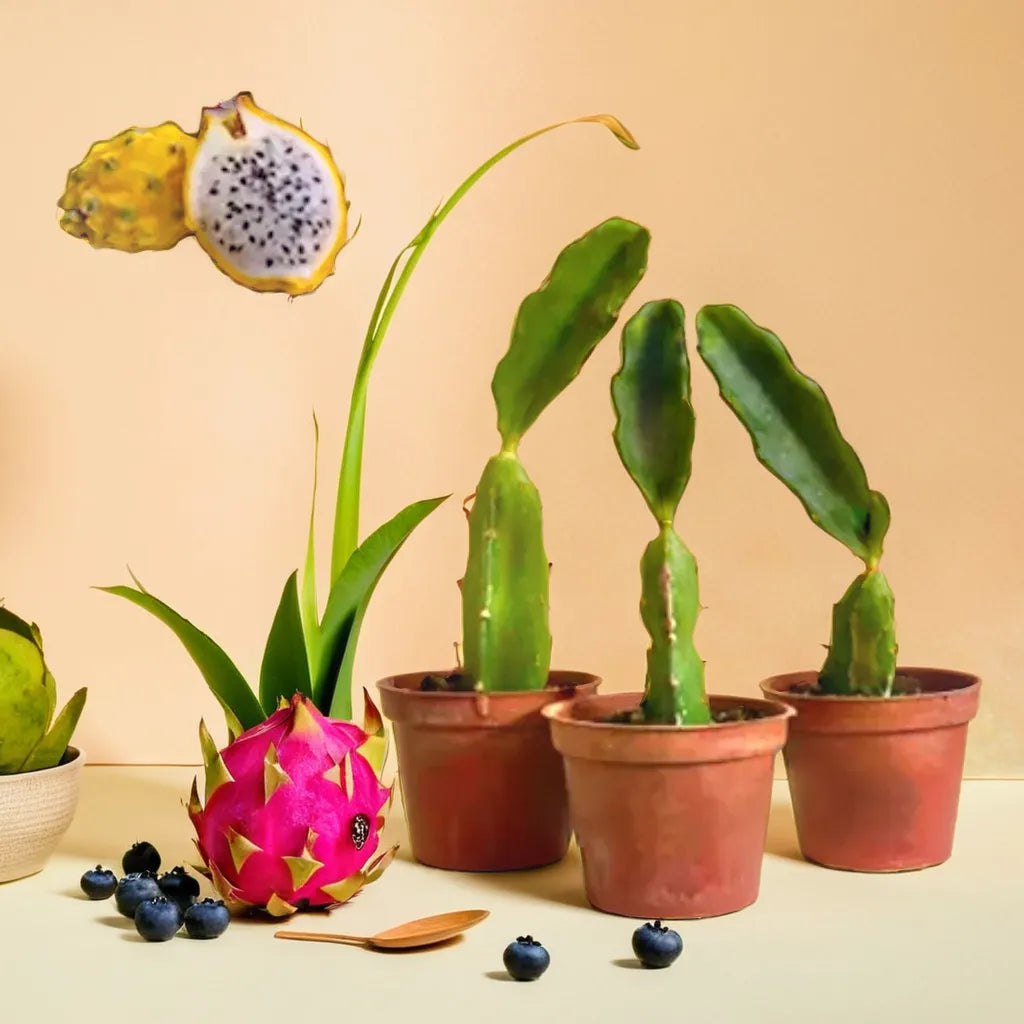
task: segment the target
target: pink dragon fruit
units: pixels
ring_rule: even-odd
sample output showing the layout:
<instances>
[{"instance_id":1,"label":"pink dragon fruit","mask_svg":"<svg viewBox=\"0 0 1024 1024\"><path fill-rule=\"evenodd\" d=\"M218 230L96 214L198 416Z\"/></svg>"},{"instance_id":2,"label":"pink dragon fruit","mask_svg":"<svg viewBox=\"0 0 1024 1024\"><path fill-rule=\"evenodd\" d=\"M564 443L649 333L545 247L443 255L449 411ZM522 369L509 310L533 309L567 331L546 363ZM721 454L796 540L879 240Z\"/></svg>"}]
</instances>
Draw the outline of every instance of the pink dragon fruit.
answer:
<instances>
[{"instance_id":1,"label":"pink dragon fruit","mask_svg":"<svg viewBox=\"0 0 1024 1024\"><path fill-rule=\"evenodd\" d=\"M384 759L385 734L379 713L364 690L366 705L364 728L325 717L309 699L298 693L260 724L244 732L219 751L204 722L199 723L205 770L205 807L199 798L197 778L187 808L198 837L196 843L208 876L232 910L258 909L280 918L301 910L325 909L346 902L365 885L378 879L393 858L398 846L377 855L384 818L393 792L381 784L376 773Z\"/></svg>"}]
</instances>

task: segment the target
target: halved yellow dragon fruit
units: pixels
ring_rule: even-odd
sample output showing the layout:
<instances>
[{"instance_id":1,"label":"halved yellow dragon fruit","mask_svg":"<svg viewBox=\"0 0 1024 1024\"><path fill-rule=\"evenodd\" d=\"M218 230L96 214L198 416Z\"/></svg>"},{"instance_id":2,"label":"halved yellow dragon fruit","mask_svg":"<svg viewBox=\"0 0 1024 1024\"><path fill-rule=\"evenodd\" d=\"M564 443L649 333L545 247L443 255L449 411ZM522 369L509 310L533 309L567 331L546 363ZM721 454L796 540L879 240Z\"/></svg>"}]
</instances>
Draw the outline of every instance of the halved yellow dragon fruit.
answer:
<instances>
[{"instance_id":1,"label":"halved yellow dragon fruit","mask_svg":"<svg viewBox=\"0 0 1024 1024\"><path fill-rule=\"evenodd\" d=\"M227 102L204 109L197 150L186 170L184 189L186 219L200 244L221 270L238 283L256 291L283 291L294 296L315 290L333 271L336 256L346 241L347 208L342 177L328 148L300 129L257 107L251 94L245 91Z\"/></svg>"},{"instance_id":2,"label":"halved yellow dragon fruit","mask_svg":"<svg viewBox=\"0 0 1024 1024\"><path fill-rule=\"evenodd\" d=\"M346 242L348 204L341 175L329 149L300 128L258 107L250 92L241 92L230 100L203 109L198 133L189 134L171 122L150 129L132 128L92 146L84 160L69 172L65 191L59 202L62 229L99 247L131 252L168 249L192 234L217 267L237 283L257 292L282 292L292 296L313 292L333 272L337 255Z\"/></svg>"},{"instance_id":3,"label":"halved yellow dragon fruit","mask_svg":"<svg viewBox=\"0 0 1024 1024\"><path fill-rule=\"evenodd\" d=\"M202 872L208 875L224 900L236 912L255 908L280 918L302 910L327 909L346 902L365 885L377 880L395 856L398 846L379 852L380 832L393 793L379 782L378 771L386 750L381 716L367 695L364 728L325 717L310 700L298 693L262 723L246 731L219 751L204 723L199 728L205 766L205 807L201 801L196 779L187 808L197 834L196 844L203 861Z\"/></svg>"}]
</instances>

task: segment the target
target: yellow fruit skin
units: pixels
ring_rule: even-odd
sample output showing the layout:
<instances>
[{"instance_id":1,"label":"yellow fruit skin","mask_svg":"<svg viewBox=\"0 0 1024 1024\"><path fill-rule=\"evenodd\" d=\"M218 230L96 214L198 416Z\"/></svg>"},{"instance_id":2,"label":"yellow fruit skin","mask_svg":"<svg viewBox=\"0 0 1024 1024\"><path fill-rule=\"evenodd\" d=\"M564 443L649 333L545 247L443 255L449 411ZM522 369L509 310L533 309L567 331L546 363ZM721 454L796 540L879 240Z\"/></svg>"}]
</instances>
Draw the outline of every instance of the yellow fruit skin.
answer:
<instances>
[{"instance_id":1,"label":"yellow fruit skin","mask_svg":"<svg viewBox=\"0 0 1024 1024\"><path fill-rule=\"evenodd\" d=\"M329 148L292 123L279 118L257 105L250 92L241 92L228 101L213 107L204 108L197 138L197 159L190 159L185 175L184 192L185 218L197 241L218 268L235 282L252 291L284 293L291 297L310 294L334 273L336 257L350 239L346 235L348 206L343 177ZM318 264L305 274L247 274L228 253L224 252L204 228L202 213L199 207L202 196L198 183L202 167L210 155L223 155L231 150L230 139L240 139L239 152L245 152L247 122L253 130L263 126L272 127L292 136L318 156L322 162L319 169L329 180L338 202L337 217L333 239L324 251Z\"/></svg>"},{"instance_id":2,"label":"yellow fruit skin","mask_svg":"<svg viewBox=\"0 0 1024 1024\"><path fill-rule=\"evenodd\" d=\"M94 248L108 248L126 252L170 249L192 232L184 220L183 184L186 168L197 147L197 140L171 121L151 128L130 128L107 140L94 143L81 163L69 171L64 193L57 204L63 212L59 226L70 235L86 239Z\"/></svg>"}]
</instances>

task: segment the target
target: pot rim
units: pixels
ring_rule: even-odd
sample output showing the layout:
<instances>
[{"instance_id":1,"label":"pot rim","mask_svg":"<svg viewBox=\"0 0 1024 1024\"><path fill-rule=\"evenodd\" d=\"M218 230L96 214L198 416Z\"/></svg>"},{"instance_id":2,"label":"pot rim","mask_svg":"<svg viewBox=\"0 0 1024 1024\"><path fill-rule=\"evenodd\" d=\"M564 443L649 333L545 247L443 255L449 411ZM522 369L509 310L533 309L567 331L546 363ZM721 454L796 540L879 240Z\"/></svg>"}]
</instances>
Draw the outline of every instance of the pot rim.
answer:
<instances>
[{"instance_id":1,"label":"pot rim","mask_svg":"<svg viewBox=\"0 0 1024 1024\"><path fill-rule=\"evenodd\" d=\"M64 773L68 773L83 764L85 759L84 753L81 749L69 744L65 753L71 755L67 759L56 765L48 768L10 774L0 775L0 785L13 785L19 780L46 776L52 778Z\"/></svg>"},{"instance_id":2,"label":"pot rim","mask_svg":"<svg viewBox=\"0 0 1024 1024\"><path fill-rule=\"evenodd\" d=\"M819 669L801 670L765 677L758 685L762 693L787 700L811 702L815 704L849 704L857 706L935 701L947 699L952 694L971 694L980 690L983 681L978 675L963 670L921 666L911 666L897 665L897 675L937 675L959 680L954 684L918 693L894 694L889 696L871 695L816 693L793 693L789 687L818 674Z\"/></svg>"},{"instance_id":3,"label":"pot rim","mask_svg":"<svg viewBox=\"0 0 1024 1024\"><path fill-rule=\"evenodd\" d=\"M550 697L552 693L573 689L581 685L603 681L600 676L583 670L553 669L549 670L549 682L544 688L500 691L462 691L422 690L412 686L401 685L400 680L431 675L446 675L450 669L431 670L397 673L378 679L375 685L378 690L401 694L405 698L414 700L421 699L446 700L446 701L487 699L493 701L520 699L533 695ZM567 681L554 685L550 684L551 677L563 677Z\"/></svg>"},{"instance_id":4,"label":"pot rim","mask_svg":"<svg viewBox=\"0 0 1024 1024\"><path fill-rule=\"evenodd\" d=\"M684 725L618 723L598 721L565 714L572 709L582 710L597 703L622 700L626 697L635 698L638 705L644 695L642 691L621 691L614 693L606 693L551 703L540 710L542 715L563 725L619 733L627 731L646 735L659 734L692 734L756 726L760 723L775 723L797 716L797 710L781 701L762 698L728 694L707 694L713 706L715 702L767 708L771 713L752 719Z\"/></svg>"}]
</instances>

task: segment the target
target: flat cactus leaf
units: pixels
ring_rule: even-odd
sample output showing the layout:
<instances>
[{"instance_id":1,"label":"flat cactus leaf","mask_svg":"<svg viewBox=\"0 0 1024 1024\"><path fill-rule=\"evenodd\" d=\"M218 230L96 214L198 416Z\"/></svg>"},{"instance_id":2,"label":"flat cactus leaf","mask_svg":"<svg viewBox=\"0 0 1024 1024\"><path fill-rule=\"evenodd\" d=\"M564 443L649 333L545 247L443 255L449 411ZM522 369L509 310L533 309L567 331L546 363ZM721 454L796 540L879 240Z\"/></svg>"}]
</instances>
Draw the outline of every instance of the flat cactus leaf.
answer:
<instances>
[{"instance_id":1,"label":"flat cactus leaf","mask_svg":"<svg viewBox=\"0 0 1024 1024\"><path fill-rule=\"evenodd\" d=\"M695 421L690 392L690 370L685 341L685 312L675 300L649 301L628 321L622 333L620 369L612 379L611 391L616 417L613 439L625 468L642 493L653 515L661 523L672 523L691 474Z\"/></svg>"},{"instance_id":2,"label":"flat cactus leaf","mask_svg":"<svg viewBox=\"0 0 1024 1024\"><path fill-rule=\"evenodd\" d=\"M710 713L704 685L704 665L692 641L699 612L698 575L695 559L671 526L663 526L659 534L647 547L641 561L642 596L640 606L642 620L651 638L647 659L647 681L642 709L645 721L650 723L685 725L710 722Z\"/></svg>"},{"instance_id":3,"label":"flat cactus leaf","mask_svg":"<svg viewBox=\"0 0 1024 1024\"><path fill-rule=\"evenodd\" d=\"M885 576L875 569L858 576L833 608L831 642L825 663L819 675L819 685L822 691L835 694L867 694L887 697L891 695L896 674L897 648L894 620L894 597Z\"/></svg>"},{"instance_id":4,"label":"flat cactus leaf","mask_svg":"<svg viewBox=\"0 0 1024 1024\"><path fill-rule=\"evenodd\" d=\"M64 757L85 705L87 694L87 688L82 688L75 692L57 717L50 729L35 747L22 766L21 771L26 772L53 767L59 764Z\"/></svg>"},{"instance_id":5,"label":"flat cactus leaf","mask_svg":"<svg viewBox=\"0 0 1024 1024\"><path fill-rule=\"evenodd\" d=\"M409 505L370 535L352 554L330 591L321 625L322 640L320 661L313 676L313 702L320 711L337 720L351 720L351 686L356 646L361 625L371 597L383 573L416 527L450 495L422 500Z\"/></svg>"},{"instance_id":6,"label":"flat cactus leaf","mask_svg":"<svg viewBox=\"0 0 1024 1024\"><path fill-rule=\"evenodd\" d=\"M95 588L128 600L152 614L170 628L182 643L199 669L213 694L224 709L231 712L246 731L267 718L258 699L240 672L226 653L207 635L160 600L142 590L124 586Z\"/></svg>"},{"instance_id":7,"label":"flat cactus leaf","mask_svg":"<svg viewBox=\"0 0 1024 1024\"><path fill-rule=\"evenodd\" d=\"M0 630L0 775L17 773L49 728L53 705L47 682L47 670L42 655L34 640L9 630Z\"/></svg>"},{"instance_id":8,"label":"flat cactus leaf","mask_svg":"<svg viewBox=\"0 0 1024 1024\"><path fill-rule=\"evenodd\" d=\"M267 716L273 714L282 698L291 698L293 694L300 693L307 698L312 696L311 678L300 608L297 581L297 572L293 572L286 581L267 641L260 670L260 702Z\"/></svg>"},{"instance_id":9,"label":"flat cactus leaf","mask_svg":"<svg viewBox=\"0 0 1024 1024\"><path fill-rule=\"evenodd\" d=\"M890 520L889 506L882 494L869 488L863 464L839 430L833 409L820 386L797 369L778 336L757 325L734 305L705 306L697 315L698 351L718 382L721 395L751 435L758 460L799 498L812 521L872 567L878 562Z\"/></svg>"},{"instance_id":10,"label":"flat cactus leaf","mask_svg":"<svg viewBox=\"0 0 1024 1024\"><path fill-rule=\"evenodd\" d=\"M513 328L509 348L495 370L492 387L498 414L498 427L504 447L510 451L546 407L575 379L598 344L613 327L624 304L645 273L650 239L649 230L626 219L610 218L563 249L541 287L522 301Z\"/></svg>"},{"instance_id":11,"label":"flat cactus leaf","mask_svg":"<svg viewBox=\"0 0 1024 1024\"><path fill-rule=\"evenodd\" d=\"M485 692L543 689L548 679L552 642L549 623L549 563L543 544L541 499L522 464L512 452L503 452L492 457L485 466L469 518L469 549L462 591L463 669L476 688Z\"/></svg>"}]
</instances>

